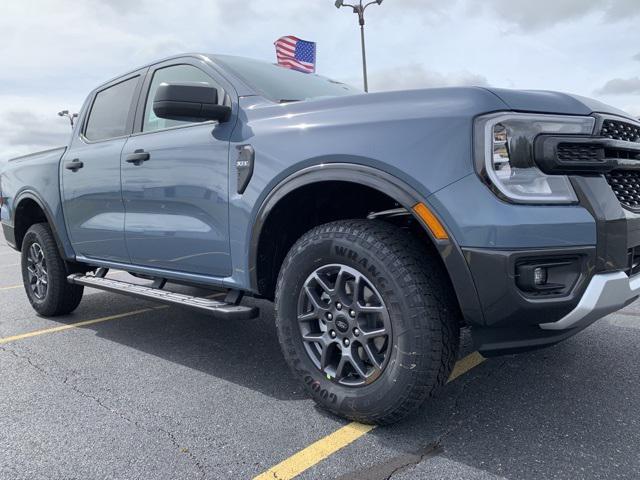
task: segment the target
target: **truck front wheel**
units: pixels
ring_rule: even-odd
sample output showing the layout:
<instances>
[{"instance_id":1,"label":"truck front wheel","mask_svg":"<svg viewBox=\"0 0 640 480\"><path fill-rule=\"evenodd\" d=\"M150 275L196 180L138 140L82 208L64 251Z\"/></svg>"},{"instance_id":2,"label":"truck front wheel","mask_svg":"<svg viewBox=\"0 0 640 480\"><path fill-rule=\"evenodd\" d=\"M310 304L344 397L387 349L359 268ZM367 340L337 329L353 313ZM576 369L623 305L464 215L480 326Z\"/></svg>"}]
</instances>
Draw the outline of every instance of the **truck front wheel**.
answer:
<instances>
[{"instance_id":1,"label":"truck front wheel","mask_svg":"<svg viewBox=\"0 0 640 480\"><path fill-rule=\"evenodd\" d=\"M317 403L338 415L361 422L382 424L395 422L419 407L428 396L445 383L455 361L459 339L459 310L448 287L449 283L439 259L430 256L413 237L396 226L381 221L347 220L323 225L308 232L292 247L281 268L276 290L276 319L279 338L287 362Z\"/></svg>"},{"instance_id":2,"label":"truck front wheel","mask_svg":"<svg viewBox=\"0 0 640 480\"><path fill-rule=\"evenodd\" d=\"M82 299L83 291L83 286L72 285L67 282L67 274L64 261L59 254L55 239L49 226L45 224L35 224L29 228L23 239L21 251L21 262L23 282L28 298L32 306L37 313L44 316L56 316L70 313L76 309Z\"/></svg>"}]
</instances>

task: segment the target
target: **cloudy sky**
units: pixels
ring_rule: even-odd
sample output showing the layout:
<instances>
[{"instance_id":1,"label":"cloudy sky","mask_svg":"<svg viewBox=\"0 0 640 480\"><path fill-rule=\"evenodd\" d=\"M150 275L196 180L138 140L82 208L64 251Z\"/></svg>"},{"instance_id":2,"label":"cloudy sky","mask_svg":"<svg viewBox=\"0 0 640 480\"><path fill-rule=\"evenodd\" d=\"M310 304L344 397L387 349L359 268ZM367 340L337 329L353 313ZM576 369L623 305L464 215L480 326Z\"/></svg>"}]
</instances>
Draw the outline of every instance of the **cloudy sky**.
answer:
<instances>
[{"instance_id":1,"label":"cloudy sky","mask_svg":"<svg viewBox=\"0 0 640 480\"><path fill-rule=\"evenodd\" d=\"M275 61L274 40L289 33L318 43L318 73L361 86L361 68L357 17L345 9L336 10L333 0L25 0L3 3L0 24L3 37L0 50L0 159L66 143L70 126L55 114L62 109L78 111L87 92L99 83L149 61L180 52L195 51L234 54ZM594 97L640 116L640 0L384 0L383 6L373 6L367 11L368 55L372 91L456 85L487 85L509 88L560 90Z\"/></svg>"}]
</instances>

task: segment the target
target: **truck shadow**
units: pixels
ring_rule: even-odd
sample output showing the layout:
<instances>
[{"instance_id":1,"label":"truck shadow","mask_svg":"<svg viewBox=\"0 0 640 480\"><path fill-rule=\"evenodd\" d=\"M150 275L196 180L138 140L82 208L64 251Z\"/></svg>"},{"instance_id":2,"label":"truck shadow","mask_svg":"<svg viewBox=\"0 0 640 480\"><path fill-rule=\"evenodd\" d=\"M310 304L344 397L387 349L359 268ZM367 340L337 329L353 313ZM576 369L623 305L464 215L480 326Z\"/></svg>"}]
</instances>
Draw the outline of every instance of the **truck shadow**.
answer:
<instances>
[{"instance_id":1,"label":"truck shadow","mask_svg":"<svg viewBox=\"0 0 640 480\"><path fill-rule=\"evenodd\" d=\"M113 305L117 303L119 311L125 312L148 308L154 309L126 319L93 324L81 328L92 330L100 337L160 358L254 390L279 400L291 400L306 399L300 384L292 375L282 356L277 338L273 314L273 306L270 302L248 299L261 308L261 316L257 319L235 322L215 319L206 315L176 307L155 309L159 304L138 301L134 299L102 292L96 292L85 296L79 310L73 315L56 319L60 323L72 323L101 316L113 315ZM188 289L193 294L206 295L212 292Z\"/></svg>"}]
</instances>

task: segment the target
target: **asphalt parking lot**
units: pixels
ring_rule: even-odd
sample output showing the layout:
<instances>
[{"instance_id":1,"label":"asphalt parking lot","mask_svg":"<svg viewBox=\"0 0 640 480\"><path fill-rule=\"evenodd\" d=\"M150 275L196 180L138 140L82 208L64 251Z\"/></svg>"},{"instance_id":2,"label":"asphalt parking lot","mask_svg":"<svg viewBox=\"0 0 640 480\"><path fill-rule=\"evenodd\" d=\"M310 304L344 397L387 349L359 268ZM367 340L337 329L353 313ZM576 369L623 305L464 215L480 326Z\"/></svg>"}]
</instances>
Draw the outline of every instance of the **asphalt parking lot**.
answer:
<instances>
[{"instance_id":1,"label":"asphalt parking lot","mask_svg":"<svg viewBox=\"0 0 640 480\"><path fill-rule=\"evenodd\" d=\"M0 402L0 479L217 479L286 478L317 479L363 479L623 478L640 478L640 348L640 304L636 304L601 321L565 343L546 350L478 362L465 333L456 377L416 416L398 425L367 430L320 411L303 393L282 359L274 328L272 304L257 301L263 312L259 319L235 324L96 290L87 290L81 306L74 314L52 320L35 316L21 287L18 255L3 244L0 248L0 363L2 376Z\"/></svg>"}]
</instances>

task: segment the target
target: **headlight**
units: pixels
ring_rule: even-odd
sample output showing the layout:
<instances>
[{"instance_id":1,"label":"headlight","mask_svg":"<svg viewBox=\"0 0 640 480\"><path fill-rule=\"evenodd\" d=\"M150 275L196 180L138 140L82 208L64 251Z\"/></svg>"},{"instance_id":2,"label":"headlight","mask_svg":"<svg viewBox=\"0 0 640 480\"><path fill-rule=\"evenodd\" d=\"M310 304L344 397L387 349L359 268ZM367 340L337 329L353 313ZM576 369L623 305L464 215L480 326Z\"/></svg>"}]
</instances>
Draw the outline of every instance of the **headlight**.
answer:
<instances>
[{"instance_id":1,"label":"headlight","mask_svg":"<svg viewBox=\"0 0 640 480\"><path fill-rule=\"evenodd\" d=\"M483 179L499 196L516 203L541 203L548 204L577 202L577 198L568 178L560 175L546 175L535 165L533 151L534 140L539 134L591 135L595 125L595 118L587 117L505 113L499 113L477 118L475 126L475 146L476 165L478 172Z\"/></svg>"}]
</instances>

